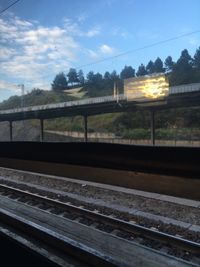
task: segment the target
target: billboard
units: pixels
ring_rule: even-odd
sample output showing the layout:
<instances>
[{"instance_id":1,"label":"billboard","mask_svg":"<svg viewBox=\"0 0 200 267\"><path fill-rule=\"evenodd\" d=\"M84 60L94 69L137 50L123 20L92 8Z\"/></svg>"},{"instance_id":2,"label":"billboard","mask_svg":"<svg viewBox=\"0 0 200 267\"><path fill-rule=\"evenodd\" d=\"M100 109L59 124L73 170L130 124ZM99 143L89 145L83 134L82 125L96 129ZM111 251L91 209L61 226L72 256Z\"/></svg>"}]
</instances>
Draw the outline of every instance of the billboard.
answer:
<instances>
[{"instance_id":1,"label":"billboard","mask_svg":"<svg viewBox=\"0 0 200 267\"><path fill-rule=\"evenodd\" d=\"M167 96L169 91L169 84L168 80L164 74L155 74L153 75L148 75L140 77L125 79L124 82L124 93L127 97L128 100L137 100L135 101L144 100L152 100L159 99L163 98Z\"/></svg>"}]
</instances>

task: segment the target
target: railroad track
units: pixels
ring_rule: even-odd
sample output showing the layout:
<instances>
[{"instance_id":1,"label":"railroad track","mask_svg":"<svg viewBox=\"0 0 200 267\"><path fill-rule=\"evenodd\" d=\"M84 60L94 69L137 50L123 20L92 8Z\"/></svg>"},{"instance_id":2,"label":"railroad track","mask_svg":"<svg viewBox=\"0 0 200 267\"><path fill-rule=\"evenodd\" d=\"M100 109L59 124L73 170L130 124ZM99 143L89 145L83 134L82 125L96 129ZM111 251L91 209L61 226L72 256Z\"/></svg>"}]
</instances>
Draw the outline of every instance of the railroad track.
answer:
<instances>
[{"instance_id":1,"label":"railroad track","mask_svg":"<svg viewBox=\"0 0 200 267\"><path fill-rule=\"evenodd\" d=\"M200 244L192 241L168 234L139 225L126 221L109 216L104 215L97 212L99 211L92 211L66 203L53 199L36 194L31 193L26 191L2 184L0 184L0 195L2 195L16 200L49 212L86 225L96 228L100 230L120 237L146 246L157 250L158 251L165 251L165 253L178 257L191 262L192 263L194 258L199 258Z\"/></svg>"}]
</instances>

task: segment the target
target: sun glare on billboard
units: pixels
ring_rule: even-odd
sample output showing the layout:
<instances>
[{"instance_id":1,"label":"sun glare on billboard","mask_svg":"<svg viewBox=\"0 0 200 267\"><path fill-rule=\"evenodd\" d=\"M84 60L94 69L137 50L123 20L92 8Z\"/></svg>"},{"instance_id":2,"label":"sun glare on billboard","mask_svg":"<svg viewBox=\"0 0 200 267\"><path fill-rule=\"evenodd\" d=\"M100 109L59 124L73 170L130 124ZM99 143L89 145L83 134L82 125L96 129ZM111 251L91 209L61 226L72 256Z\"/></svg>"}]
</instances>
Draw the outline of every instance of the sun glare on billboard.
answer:
<instances>
[{"instance_id":1,"label":"sun glare on billboard","mask_svg":"<svg viewBox=\"0 0 200 267\"><path fill-rule=\"evenodd\" d=\"M165 75L163 74L155 74L157 75L148 76L144 76L136 78L131 78L124 80L124 88L125 96L126 94L128 100L141 100L150 99L148 100L163 98L168 95L169 87L169 83Z\"/></svg>"}]
</instances>

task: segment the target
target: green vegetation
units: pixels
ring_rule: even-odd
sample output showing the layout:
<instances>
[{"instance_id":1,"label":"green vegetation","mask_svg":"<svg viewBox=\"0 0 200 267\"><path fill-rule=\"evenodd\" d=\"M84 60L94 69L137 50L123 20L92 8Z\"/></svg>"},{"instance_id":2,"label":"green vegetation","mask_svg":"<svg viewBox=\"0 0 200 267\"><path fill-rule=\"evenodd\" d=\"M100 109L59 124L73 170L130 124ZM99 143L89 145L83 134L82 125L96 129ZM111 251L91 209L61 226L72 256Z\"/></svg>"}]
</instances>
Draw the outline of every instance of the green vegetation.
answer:
<instances>
[{"instance_id":1,"label":"green vegetation","mask_svg":"<svg viewBox=\"0 0 200 267\"><path fill-rule=\"evenodd\" d=\"M90 97L109 95L113 94L114 83L116 83L120 91L123 92L123 80L128 78L135 77L157 73L164 73L168 76L170 85L175 85L191 83L200 82L200 47L198 48L193 58L186 49L183 50L177 62L174 62L171 56L168 56L164 62L158 57L155 61L150 60L146 66L143 63L139 66L137 71L131 66L125 66L118 75L114 69L111 73L106 71L104 75L90 71L85 77L82 70L78 71L72 67L67 74L59 73L55 78L52 85L52 89L55 91L60 91L68 89L79 86L81 86L83 91L87 92L87 95Z\"/></svg>"},{"instance_id":2,"label":"green vegetation","mask_svg":"<svg viewBox=\"0 0 200 267\"><path fill-rule=\"evenodd\" d=\"M192 140L192 141L196 140L200 140L200 129L196 128L192 129L194 128L188 129L189 128L170 129L166 129L162 128L160 129L156 129L155 133L157 141L158 140ZM134 129L125 131L123 136L122 137L126 139L143 140L149 140L150 138L150 130L148 129L142 129L138 128L140 129Z\"/></svg>"},{"instance_id":3,"label":"green vegetation","mask_svg":"<svg viewBox=\"0 0 200 267\"><path fill-rule=\"evenodd\" d=\"M196 52L192 59L187 50L183 50L179 59L175 63L170 55L167 57L164 63L159 57L154 61L149 61L148 65L141 64L136 72L131 66L125 66L119 75L116 71L110 72L106 71L104 75L90 71L85 77L82 70L77 71L71 68L67 75L60 73L56 76L53 82L51 91L46 91L38 89L34 89L29 93L24 96L24 106L30 106L69 101L77 99L75 89L72 88L80 87L83 97L91 97L107 95L112 95L113 91L114 83L117 83L120 92L123 92L123 79L131 77L140 76L157 72L161 72L165 71L168 76L171 85L175 85L187 83L200 82L200 47ZM117 136L129 139L150 139L150 119L148 111L140 111L134 112L113 114L107 114L89 117L88 122L88 126L89 132L114 132ZM156 112L156 138L161 139L200 140L200 134L199 126L200 116L200 108L181 108L165 111ZM83 131L83 118L79 116L72 118L62 118L45 120L45 129L57 131ZM14 96L0 103L0 109L7 109L16 108L21 106L21 96ZM33 120L32 124L34 127L38 124ZM67 89L69 93L63 91ZM79 95L80 98L80 92L77 91Z\"/></svg>"},{"instance_id":4,"label":"green vegetation","mask_svg":"<svg viewBox=\"0 0 200 267\"><path fill-rule=\"evenodd\" d=\"M24 101L23 99L24 106L30 106L41 105L45 104L62 102L74 100L75 98L71 96L70 96L63 92L47 91L39 89L33 89L31 92L25 95L24 96ZM0 109L8 109L17 108L21 107L21 96L13 96L6 100L0 103Z\"/></svg>"}]
</instances>

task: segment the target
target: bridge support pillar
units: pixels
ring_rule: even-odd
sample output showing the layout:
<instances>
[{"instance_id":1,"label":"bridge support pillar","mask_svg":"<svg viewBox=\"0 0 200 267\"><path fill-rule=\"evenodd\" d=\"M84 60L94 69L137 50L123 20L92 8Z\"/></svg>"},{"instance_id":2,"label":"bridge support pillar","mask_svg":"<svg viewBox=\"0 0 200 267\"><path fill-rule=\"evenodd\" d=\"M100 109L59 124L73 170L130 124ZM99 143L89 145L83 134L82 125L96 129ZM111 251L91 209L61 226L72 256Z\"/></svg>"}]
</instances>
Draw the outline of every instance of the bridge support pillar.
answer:
<instances>
[{"instance_id":1,"label":"bridge support pillar","mask_svg":"<svg viewBox=\"0 0 200 267\"><path fill-rule=\"evenodd\" d=\"M88 140L88 129L87 125L88 123L87 118L88 118L86 114L84 117L84 141L87 142Z\"/></svg>"},{"instance_id":2,"label":"bridge support pillar","mask_svg":"<svg viewBox=\"0 0 200 267\"><path fill-rule=\"evenodd\" d=\"M155 111L153 110L150 111L151 115L151 145L154 146L155 144Z\"/></svg>"},{"instance_id":3,"label":"bridge support pillar","mask_svg":"<svg viewBox=\"0 0 200 267\"><path fill-rule=\"evenodd\" d=\"M13 141L13 128L12 121L9 121L9 131L10 141Z\"/></svg>"},{"instance_id":4,"label":"bridge support pillar","mask_svg":"<svg viewBox=\"0 0 200 267\"><path fill-rule=\"evenodd\" d=\"M40 142L43 142L44 140L44 120L42 119L40 119Z\"/></svg>"}]
</instances>

